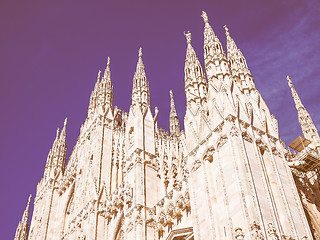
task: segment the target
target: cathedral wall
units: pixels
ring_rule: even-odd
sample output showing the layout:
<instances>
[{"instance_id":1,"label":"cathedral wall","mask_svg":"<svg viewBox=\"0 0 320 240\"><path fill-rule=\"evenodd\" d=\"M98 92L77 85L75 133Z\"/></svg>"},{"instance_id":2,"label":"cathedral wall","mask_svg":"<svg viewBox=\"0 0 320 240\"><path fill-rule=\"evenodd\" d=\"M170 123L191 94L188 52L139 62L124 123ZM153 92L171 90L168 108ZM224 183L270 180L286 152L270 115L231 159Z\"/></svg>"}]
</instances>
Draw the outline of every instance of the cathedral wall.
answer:
<instances>
[{"instance_id":1,"label":"cathedral wall","mask_svg":"<svg viewBox=\"0 0 320 240\"><path fill-rule=\"evenodd\" d=\"M287 206L288 215L290 215L292 220L290 223L291 232L296 234L300 237L304 236L308 236L310 233L308 230L309 227L303 210L299 195L293 180L292 174L288 166L284 161L282 157L274 155L274 160L276 165L275 170L279 172L279 175L283 192L285 195L285 199Z\"/></svg>"},{"instance_id":2,"label":"cathedral wall","mask_svg":"<svg viewBox=\"0 0 320 240\"><path fill-rule=\"evenodd\" d=\"M149 207L153 207L161 198L160 191L161 179L157 176L158 174L156 170L147 165L145 168L145 181L144 179L146 186L146 206Z\"/></svg>"},{"instance_id":3,"label":"cathedral wall","mask_svg":"<svg viewBox=\"0 0 320 240\"><path fill-rule=\"evenodd\" d=\"M267 224L269 222L273 222L274 217L272 213L273 213L270 196L268 193L268 190L265 178L262 167L257 155L258 153L256 147L253 142L244 141L246 153L247 153L249 167L251 172L255 191L255 195L257 196L258 204L259 208L257 210L261 218L263 217L262 221Z\"/></svg>"},{"instance_id":4,"label":"cathedral wall","mask_svg":"<svg viewBox=\"0 0 320 240\"><path fill-rule=\"evenodd\" d=\"M103 148L102 150L103 152L101 166L101 183L106 185L108 193L112 192L111 191L110 186L111 182L110 184L111 173L110 173L112 153L112 131L108 126L104 126L103 144Z\"/></svg>"},{"instance_id":5,"label":"cathedral wall","mask_svg":"<svg viewBox=\"0 0 320 240\"><path fill-rule=\"evenodd\" d=\"M210 203L210 199L208 199L207 184L204 179L203 172L204 171L203 166L199 168L190 175L190 180L189 184L190 192L191 206L193 218L193 224L195 236L195 239L215 239L215 232L213 228L214 224L212 217L212 211Z\"/></svg>"},{"instance_id":6,"label":"cathedral wall","mask_svg":"<svg viewBox=\"0 0 320 240\"><path fill-rule=\"evenodd\" d=\"M154 130L154 121L150 110L148 109L146 114L144 118L144 148L146 152L153 154L155 154L155 149Z\"/></svg>"}]
</instances>

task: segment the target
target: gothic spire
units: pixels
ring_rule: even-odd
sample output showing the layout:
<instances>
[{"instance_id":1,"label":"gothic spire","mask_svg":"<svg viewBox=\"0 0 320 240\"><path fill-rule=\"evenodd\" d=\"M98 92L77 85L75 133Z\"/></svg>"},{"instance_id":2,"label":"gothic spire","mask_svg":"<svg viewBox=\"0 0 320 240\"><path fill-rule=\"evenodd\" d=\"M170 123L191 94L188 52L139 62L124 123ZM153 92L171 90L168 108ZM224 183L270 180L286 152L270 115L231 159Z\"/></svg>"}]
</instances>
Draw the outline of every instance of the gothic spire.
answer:
<instances>
[{"instance_id":1,"label":"gothic spire","mask_svg":"<svg viewBox=\"0 0 320 240\"><path fill-rule=\"evenodd\" d=\"M107 80L111 80L111 76L110 65L110 57L108 57L107 60L107 64L104 74L104 79Z\"/></svg>"},{"instance_id":2,"label":"gothic spire","mask_svg":"<svg viewBox=\"0 0 320 240\"><path fill-rule=\"evenodd\" d=\"M201 15L203 19L205 24L204 33L204 48L205 66L206 64L214 59L226 59L225 53L223 49L220 41L216 35L215 34L211 26L210 26L206 12L202 11L202 15Z\"/></svg>"},{"instance_id":3,"label":"gothic spire","mask_svg":"<svg viewBox=\"0 0 320 240\"><path fill-rule=\"evenodd\" d=\"M240 49L238 49L236 44L234 40L230 35L229 30L225 24L224 28L226 32L227 42L227 52L228 60L230 64L231 68L231 72L233 76L237 77L237 78L241 83L241 89L243 90L250 89L248 90L255 89L255 87L254 82L250 71L247 65L246 60L243 54Z\"/></svg>"},{"instance_id":4,"label":"gothic spire","mask_svg":"<svg viewBox=\"0 0 320 240\"><path fill-rule=\"evenodd\" d=\"M113 103L113 87L111 79L110 62L110 57L108 57L107 60L107 65L105 70L104 75L101 81L100 86L100 90L98 94L99 95L99 99L98 102L103 106L101 107L105 108L105 105L108 104L111 106Z\"/></svg>"},{"instance_id":5,"label":"gothic spire","mask_svg":"<svg viewBox=\"0 0 320 240\"><path fill-rule=\"evenodd\" d=\"M143 107L150 107L150 97L149 84L147 80L144 65L142 59L142 48L140 48L138 54L138 60L136 68L136 72L135 72L133 80L132 99L132 105L137 105Z\"/></svg>"},{"instance_id":6,"label":"gothic spire","mask_svg":"<svg viewBox=\"0 0 320 240\"><path fill-rule=\"evenodd\" d=\"M201 15L203 19L205 24L204 29L204 53L205 71L208 79L208 83L211 83L217 90L222 83L227 84L231 86L231 82L229 76L230 72L226 56L220 41L214 32L212 28L209 23L207 14L203 11Z\"/></svg>"},{"instance_id":7,"label":"gothic spire","mask_svg":"<svg viewBox=\"0 0 320 240\"><path fill-rule=\"evenodd\" d=\"M27 205L22 217L22 220L20 221L16 230L16 232L14 240L27 240L29 229L28 218L29 220L29 209L31 198L31 194L30 194Z\"/></svg>"},{"instance_id":8,"label":"gothic spire","mask_svg":"<svg viewBox=\"0 0 320 240\"><path fill-rule=\"evenodd\" d=\"M101 71L99 70L96 83L95 84L94 90L92 92L90 97L90 101L88 111L88 116L92 116L96 111L98 108L100 112L100 114L106 110L106 105L112 106L113 102L113 87L111 79L110 63L110 59L108 56L107 61L107 65L105 69L103 77L101 79Z\"/></svg>"},{"instance_id":9,"label":"gothic spire","mask_svg":"<svg viewBox=\"0 0 320 240\"><path fill-rule=\"evenodd\" d=\"M193 102L197 103L201 103L206 100L207 94L207 84L201 65L191 44L191 34L188 30L188 32L183 34L186 36L187 44L187 46L185 64L185 91L187 100L187 104L189 104Z\"/></svg>"},{"instance_id":10,"label":"gothic spire","mask_svg":"<svg viewBox=\"0 0 320 240\"><path fill-rule=\"evenodd\" d=\"M175 105L173 97L173 93L171 89L170 91L171 104L170 117L170 134L173 135L178 135L180 133L180 129L179 120L176 112Z\"/></svg>"},{"instance_id":11,"label":"gothic spire","mask_svg":"<svg viewBox=\"0 0 320 240\"><path fill-rule=\"evenodd\" d=\"M318 149L320 150L320 138L317 129L314 124L312 120L310 115L302 103L300 98L293 85L291 78L288 75L287 78L288 84L291 90L292 94L298 114L298 118L301 128L303 134L305 138L313 142L313 146Z\"/></svg>"},{"instance_id":12,"label":"gothic spire","mask_svg":"<svg viewBox=\"0 0 320 240\"><path fill-rule=\"evenodd\" d=\"M27 205L23 215L22 221L25 222L27 222L29 217L29 211L30 203L32 195L30 194L29 196Z\"/></svg>"}]
</instances>

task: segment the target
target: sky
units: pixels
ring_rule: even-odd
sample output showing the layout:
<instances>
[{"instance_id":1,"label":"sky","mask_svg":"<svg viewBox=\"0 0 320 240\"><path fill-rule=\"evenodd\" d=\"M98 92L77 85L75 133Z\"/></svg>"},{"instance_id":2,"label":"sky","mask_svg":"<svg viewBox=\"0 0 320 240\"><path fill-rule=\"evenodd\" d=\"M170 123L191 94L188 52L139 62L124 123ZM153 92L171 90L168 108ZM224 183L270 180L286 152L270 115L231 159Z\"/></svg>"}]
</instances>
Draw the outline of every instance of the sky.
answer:
<instances>
[{"instance_id":1,"label":"sky","mask_svg":"<svg viewBox=\"0 0 320 240\"><path fill-rule=\"evenodd\" d=\"M183 32L189 30L192 34L192 44L203 66L203 34L204 24L200 14L203 9L207 12L210 23L226 50L226 41L223 26L227 25L238 46L242 50L260 93L279 122L280 137L288 146L301 132L293 100L285 76L290 75L297 91L318 129L320 129L320 115L319 111L320 95L320 2L315 0L273 0L263 1L259 0L195 1L180 0L162 1L147 0L91 1L39 1L1 0L0 5L0 124L1 128L0 147L0 213L0 239L13 239L16 228L25 208L29 194L35 195L37 184L43 175L46 158L55 137L57 127L62 128L64 119L68 117L67 135L68 157L77 139L81 125L86 118L90 94L93 89L99 70L105 71L107 56L111 57L111 77L114 88L114 105L127 112L131 103L132 81L138 56L138 49L142 47L143 59L150 88L152 109L157 106L159 110L158 125L162 128L169 130L169 120L170 102L169 89L173 90L178 115L182 126L185 112L184 77L184 58L187 44Z\"/></svg>"}]
</instances>

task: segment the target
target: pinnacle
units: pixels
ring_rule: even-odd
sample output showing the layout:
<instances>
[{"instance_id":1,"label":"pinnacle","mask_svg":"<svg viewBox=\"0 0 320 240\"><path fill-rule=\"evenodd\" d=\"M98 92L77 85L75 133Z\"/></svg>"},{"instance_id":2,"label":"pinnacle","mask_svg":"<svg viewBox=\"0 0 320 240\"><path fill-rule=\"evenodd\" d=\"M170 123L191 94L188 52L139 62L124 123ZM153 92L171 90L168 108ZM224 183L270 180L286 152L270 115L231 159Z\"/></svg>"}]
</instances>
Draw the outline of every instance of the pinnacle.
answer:
<instances>
[{"instance_id":1,"label":"pinnacle","mask_svg":"<svg viewBox=\"0 0 320 240\"><path fill-rule=\"evenodd\" d=\"M63 128L61 132L60 139L67 137L66 136L66 130L67 120L67 116L64 121L64 125Z\"/></svg>"},{"instance_id":2,"label":"pinnacle","mask_svg":"<svg viewBox=\"0 0 320 240\"><path fill-rule=\"evenodd\" d=\"M136 71L134 74L133 80L132 99L132 104L134 103L138 103L144 105L146 105L150 107L150 100L149 85L147 80L144 66L142 58L142 48L140 48L138 52L138 61L136 67ZM143 91L147 92L147 97L143 99L142 98Z\"/></svg>"},{"instance_id":3,"label":"pinnacle","mask_svg":"<svg viewBox=\"0 0 320 240\"><path fill-rule=\"evenodd\" d=\"M110 57L108 57L107 60L107 64L104 74L104 79L109 79L110 77Z\"/></svg>"},{"instance_id":4,"label":"pinnacle","mask_svg":"<svg viewBox=\"0 0 320 240\"><path fill-rule=\"evenodd\" d=\"M60 130L61 129L57 128L56 135L56 140L59 136Z\"/></svg>"},{"instance_id":5,"label":"pinnacle","mask_svg":"<svg viewBox=\"0 0 320 240\"><path fill-rule=\"evenodd\" d=\"M142 73L144 69L144 67L142 59L142 49L141 46L138 52L138 58L139 56L136 68L136 72L138 73Z\"/></svg>"},{"instance_id":6,"label":"pinnacle","mask_svg":"<svg viewBox=\"0 0 320 240\"><path fill-rule=\"evenodd\" d=\"M24 222L27 223L29 215L29 210L31 199L31 193L29 196L27 205L25 211L24 211L22 220L26 221Z\"/></svg>"},{"instance_id":7,"label":"pinnacle","mask_svg":"<svg viewBox=\"0 0 320 240\"><path fill-rule=\"evenodd\" d=\"M174 99L173 98L173 93L171 89L170 91L171 105L171 112L174 111L172 112L176 112L175 107Z\"/></svg>"}]
</instances>

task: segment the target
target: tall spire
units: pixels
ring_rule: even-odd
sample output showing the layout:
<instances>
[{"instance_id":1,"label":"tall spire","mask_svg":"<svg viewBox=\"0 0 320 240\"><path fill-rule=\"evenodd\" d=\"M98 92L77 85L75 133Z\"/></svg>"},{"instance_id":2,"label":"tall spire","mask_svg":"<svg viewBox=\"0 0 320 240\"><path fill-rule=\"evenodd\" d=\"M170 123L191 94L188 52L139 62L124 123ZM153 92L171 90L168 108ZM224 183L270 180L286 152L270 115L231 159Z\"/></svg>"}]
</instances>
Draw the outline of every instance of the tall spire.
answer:
<instances>
[{"instance_id":1,"label":"tall spire","mask_svg":"<svg viewBox=\"0 0 320 240\"><path fill-rule=\"evenodd\" d=\"M231 68L231 72L233 76L237 78L237 79L241 84L239 89L244 90L249 89L247 90L255 89L254 81L252 77L251 73L247 65L245 58L240 49L238 49L236 44L234 40L230 35L228 27L225 24L224 28L226 32L227 42L227 52L228 60L230 64Z\"/></svg>"},{"instance_id":2,"label":"tall spire","mask_svg":"<svg viewBox=\"0 0 320 240\"><path fill-rule=\"evenodd\" d=\"M113 85L111 80L110 61L110 57L108 57L107 60L107 65L105 70L104 75L101 81L100 86L99 96L98 100L99 104L101 104L104 110L106 105L112 106L113 102Z\"/></svg>"},{"instance_id":3,"label":"tall spire","mask_svg":"<svg viewBox=\"0 0 320 240\"><path fill-rule=\"evenodd\" d=\"M293 85L291 78L288 75L287 78L288 84L291 90L292 94L298 114L298 118L301 128L303 134L305 138L313 142L313 147L317 149L318 150L320 150L320 138L317 130L312 120L310 115L302 103L300 98Z\"/></svg>"},{"instance_id":4,"label":"tall spire","mask_svg":"<svg viewBox=\"0 0 320 240\"><path fill-rule=\"evenodd\" d=\"M147 80L144 65L142 59L142 48L140 48L138 54L138 60L136 68L136 72L135 72L133 80L132 99L132 105L136 105L140 107L150 107L150 97L149 84Z\"/></svg>"},{"instance_id":5,"label":"tall spire","mask_svg":"<svg viewBox=\"0 0 320 240\"><path fill-rule=\"evenodd\" d=\"M196 103L201 103L206 101L207 93L207 84L201 65L191 44L191 34L188 30L188 32L183 34L186 36L187 46L185 64L185 91L187 100L187 104Z\"/></svg>"},{"instance_id":6,"label":"tall spire","mask_svg":"<svg viewBox=\"0 0 320 240\"><path fill-rule=\"evenodd\" d=\"M90 101L88 111L88 116L93 116L97 109L101 110L102 108L102 112L100 110L100 114L105 111L107 108L106 106L112 107L113 101L113 87L111 79L110 62L110 57L108 57L107 60L107 65L102 78L101 77L101 72L99 69L97 80L95 84L94 90L92 92L90 97Z\"/></svg>"},{"instance_id":7,"label":"tall spire","mask_svg":"<svg viewBox=\"0 0 320 240\"><path fill-rule=\"evenodd\" d=\"M201 15L203 19L205 24L204 35L204 50L205 64L207 65L208 62L213 60L214 59L226 59L226 57L220 41L216 35L215 34L211 26L210 26L206 12L202 11L202 15Z\"/></svg>"},{"instance_id":8,"label":"tall spire","mask_svg":"<svg viewBox=\"0 0 320 240\"><path fill-rule=\"evenodd\" d=\"M64 125L59 137L59 127L57 130L56 137L51 148L47 157L47 160L44 172L44 182L48 177L51 178L55 177L59 170L65 171L64 170L66 159L67 146L66 139L66 134L67 118L65 118Z\"/></svg>"},{"instance_id":9,"label":"tall spire","mask_svg":"<svg viewBox=\"0 0 320 240\"><path fill-rule=\"evenodd\" d=\"M225 76L229 74L229 68L225 53L222 46L221 42L215 34L212 28L209 23L207 14L203 11L201 15L203 19L205 24L204 29L204 55L205 69L208 80L208 83L213 83L217 87L223 82L230 83L229 78L226 79Z\"/></svg>"},{"instance_id":10,"label":"tall spire","mask_svg":"<svg viewBox=\"0 0 320 240\"><path fill-rule=\"evenodd\" d=\"M20 221L16 230L16 232L14 240L27 240L29 229L28 218L29 220L29 209L31 198L31 194L30 194L26 208L23 214L22 220Z\"/></svg>"},{"instance_id":11,"label":"tall spire","mask_svg":"<svg viewBox=\"0 0 320 240\"><path fill-rule=\"evenodd\" d=\"M175 105L173 97L173 93L171 89L170 91L171 104L170 117L170 134L173 135L178 135L180 133L180 129L179 120L176 112Z\"/></svg>"},{"instance_id":12,"label":"tall spire","mask_svg":"<svg viewBox=\"0 0 320 240\"><path fill-rule=\"evenodd\" d=\"M109 80L111 80L111 76L109 75L111 75L110 66L110 57L108 57L107 60L107 66L104 73L104 79Z\"/></svg>"}]
</instances>

